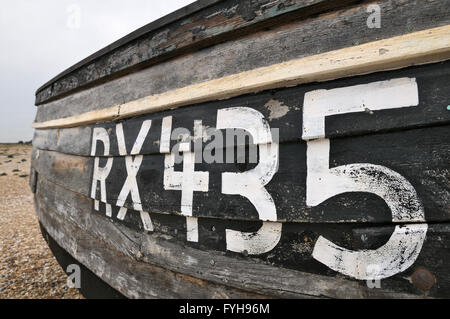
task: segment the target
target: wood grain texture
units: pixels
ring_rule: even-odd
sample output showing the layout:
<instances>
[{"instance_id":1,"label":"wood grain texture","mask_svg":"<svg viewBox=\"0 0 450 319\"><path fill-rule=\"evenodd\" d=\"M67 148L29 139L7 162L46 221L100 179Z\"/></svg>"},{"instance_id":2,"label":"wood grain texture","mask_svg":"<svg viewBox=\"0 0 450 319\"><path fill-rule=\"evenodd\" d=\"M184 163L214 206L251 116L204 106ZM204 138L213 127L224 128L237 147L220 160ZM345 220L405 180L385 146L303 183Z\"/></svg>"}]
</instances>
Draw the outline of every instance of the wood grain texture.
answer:
<instances>
[{"instance_id":1,"label":"wood grain texture","mask_svg":"<svg viewBox=\"0 0 450 319\"><path fill-rule=\"evenodd\" d=\"M71 127L125 118L214 100L226 99L237 96L277 88L319 81L326 81L346 77L386 70L397 69L414 65L430 63L450 59L450 26L445 26L402 36L326 53L253 70L198 84L141 99L102 110L93 111L71 117L34 124L34 128L38 129Z\"/></svg>"},{"instance_id":2,"label":"wood grain texture","mask_svg":"<svg viewBox=\"0 0 450 319\"><path fill-rule=\"evenodd\" d=\"M71 73L77 71L95 60L100 58L103 56L108 54L126 44L137 39L161 28L180 19L186 18L188 16L206 8L223 0L200 0L190 4L156 20L142 27L102 49L98 51L62 72L39 88L36 93L38 99L43 96L49 93L44 91Z\"/></svg>"},{"instance_id":3,"label":"wood grain texture","mask_svg":"<svg viewBox=\"0 0 450 319\"><path fill-rule=\"evenodd\" d=\"M336 167L353 163L370 163L387 167L401 174L413 185L425 207L426 218L428 222L449 222L449 211L448 204L450 193L448 185L449 173L447 165L449 154L449 133L448 126L433 127L336 139L331 141L331 166ZM280 169L267 187L275 202L278 213L278 220L314 223L344 223L349 222L372 223L390 223L392 219L390 212L385 203L376 196L360 193L343 194L327 201L323 205L313 208L306 207L306 142L280 144ZM196 165L196 171L205 171L210 173L209 193L194 193L194 216L238 220L258 220L258 215L252 204L244 197L222 195L222 172L241 172L250 170L255 165L247 163L213 164L202 163ZM90 196L94 158L61 154L54 152L36 150L34 156L32 165L38 174L66 188L83 195ZM164 154L145 155L137 177L137 182L141 196L140 200L144 210L161 214L180 215L181 191L164 191ZM108 202L114 205L128 176L124 157L115 157L112 169L106 183ZM123 205L132 210L135 203L129 198ZM176 170L182 171L182 165L177 165Z\"/></svg>"},{"instance_id":4,"label":"wood grain texture","mask_svg":"<svg viewBox=\"0 0 450 319\"><path fill-rule=\"evenodd\" d=\"M92 181L93 167L92 159L82 157L63 155L62 157L59 153L33 150L32 157L32 170L39 175L41 174L63 186L66 186L73 191L86 195Z\"/></svg>"},{"instance_id":5,"label":"wood grain texture","mask_svg":"<svg viewBox=\"0 0 450 319\"><path fill-rule=\"evenodd\" d=\"M381 9L383 17L381 29L367 29L367 5L341 9L304 20L296 20L287 24L250 34L244 37L223 43L154 65L146 69L70 95L66 97L40 106L37 112L36 123L75 115L133 101L148 96L238 73L291 60L365 43L450 24L450 7L440 0L433 0L425 2L421 0L387 0L377 2Z\"/></svg>"},{"instance_id":6,"label":"wood grain texture","mask_svg":"<svg viewBox=\"0 0 450 319\"><path fill-rule=\"evenodd\" d=\"M156 64L151 67L88 89L72 94L66 97L40 106L37 113L36 123L75 115L89 111L101 109L194 84L249 70L316 54L360 44L431 28L450 24L450 10L446 3L439 0L426 1L418 0L406 1L400 0L377 1L381 8L383 19L381 29L367 29L367 5L351 7L323 14L313 18L296 20L287 24L247 35L234 41L229 41L164 62Z\"/></svg>"},{"instance_id":7,"label":"wood grain texture","mask_svg":"<svg viewBox=\"0 0 450 319\"><path fill-rule=\"evenodd\" d=\"M101 109L178 88L253 69L312 55L355 45L426 29L450 24L450 9L444 2L437 0L424 2L420 0L405 1L399 0L387 0L376 3L381 7L383 18L382 29L367 29L367 6L356 6L323 14L313 18L297 20L290 23L247 35L234 41L229 41L164 62L156 64L151 67L88 89L72 94L66 97L40 106L37 113L36 123L75 115L89 111Z\"/></svg>"},{"instance_id":8,"label":"wood grain texture","mask_svg":"<svg viewBox=\"0 0 450 319\"><path fill-rule=\"evenodd\" d=\"M282 0L278 1L264 0L242 1L234 0L224 1L207 1L206 5L192 4L193 9L186 8L186 15L179 15L163 23L155 28L149 26L135 32L84 61L38 90L36 100L38 104L72 93L77 90L90 85L94 85L143 68L167 59L201 49L214 44L279 23L285 23L293 19L302 19L338 7L342 7L358 1L344 0Z\"/></svg>"},{"instance_id":9,"label":"wood grain texture","mask_svg":"<svg viewBox=\"0 0 450 319\"><path fill-rule=\"evenodd\" d=\"M56 240L58 244L78 261L119 292L129 298L136 299L176 299L180 298L209 299L223 298L228 299L240 299L265 298L260 294L226 286L222 284L217 284L179 273L146 263L140 262L127 256L113 248L104 244L102 241L61 218L61 217L53 213L51 209L36 201L36 208L40 221L48 233Z\"/></svg>"},{"instance_id":10,"label":"wood grain texture","mask_svg":"<svg viewBox=\"0 0 450 319\"><path fill-rule=\"evenodd\" d=\"M181 231L184 226L175 219L167 219L152 213L156 226L155 233L150 234L107 219L104 215L92 211L93 201L54 185L48 181L40 180L36 200L40 218L46 229L57 239L58 243L94 272L103 276L105 280L126 295L140 297L169 296L165 288L160 294L160 281L167 281L172 294L182 297L192 297L188 290L193 288L196 295L201 295L197 287L190 285L184 287L185 282L174 282L151 268L159 267L174 272L175 276L198 278L205 295L219 288L211 284L228 286L231 291L237 289L273 297L303 298L307 297L344 298L388 298L443 297L448 296L448 279L445 274L445 266L448 262L448 246L445 239L449 236L449 228L445 225L433 225L420 258L411 270L394 278L382 281L382 289L368 289L366 283L345 279L324 268L310 257L310 252L319 233L357 249L374 249L390 235L391 228L361 229L356 226L344 225L339 226L290 224L285 225L284 236L279 248L267 255L255 257L245 257L223 252L218 242L223 239L222 228L211 232L212 225L217 225L215 220L201 220L202 226L210 228L209 234L203 238L202 244L185 243ZM425 294L410 283L407 278L419 267L425 267L436 275L438 284ZM163 277L152 286L152 278L155 274ZM430 264L431 259L440 262Z\"/></svg>"}]
</instances>

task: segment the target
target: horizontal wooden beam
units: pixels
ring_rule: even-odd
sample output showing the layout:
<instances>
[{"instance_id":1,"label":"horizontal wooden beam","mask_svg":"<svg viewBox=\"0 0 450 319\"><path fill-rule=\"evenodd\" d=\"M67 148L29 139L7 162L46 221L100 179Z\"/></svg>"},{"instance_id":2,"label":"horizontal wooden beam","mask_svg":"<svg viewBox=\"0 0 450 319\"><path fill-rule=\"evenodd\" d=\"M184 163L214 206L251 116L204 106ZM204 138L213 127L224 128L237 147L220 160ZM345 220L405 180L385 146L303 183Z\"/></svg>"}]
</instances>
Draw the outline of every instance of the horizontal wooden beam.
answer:
<instances>
[{"instance_id":1,"label":"horizontal wooden beam","mask_svg":"<svg viewBox=\"0 0 450 319\"><path fill-rule=\"evenodd\" d=\"M398 69L410 66L437 62L450 59L450 25L445 26L347 48L256 69L193 85L140 99L127 103L100 110L93 111L70 117L37 123L32 126L36 129L63 128L72 127L127 118L139 115L210 101L226 99L233 97L265 90L291 86L320 81L324 81L388 70Z\"/></svg>"},{"instance_id":2,"label":"horizontal wooden beam","mask_svg":"<svg viewBox=\"0 0 450 319\"><path fill-rule=\"evenodd\" d=\"M450 124L450 112L446 110L450 100L450 82L441 80L450 77L450 60L448 61L385 72L380 72L351 79L345 78L334 81L330 84L311 83L292 88L285 88L263 92L258 94L242 96L223 101L215 101L169 111L145 115L120 121L127 140L136 138L144 121L152 121L151 127L139 155L160 154L160 143L163 119L168 116L172 116L173 128L185 128L191 131L190 136L195 136L193 123L202 118L202 125L211 128L216 127L218 110L244 105L262 114L270 127L279 129L279 144L301 142L302 137L303 111L299 106L306 93L321 88L340 88L401 78L414 78L417 84L420 98L419 105L409 108L336 115L328 117L326 121L326 137L330 139L406 130L422 127L432 127ZM110 140L109 156L120 156L118 145L116 123L109 122L96 125L90 125L71 128L36 130L32 145L37 149L82 156L92 156L92 136L94 128L100 126L109 132ZM103 156L103 149L99 148L95 155ZM171 143L171 150L178 141L174 140ZM204 142L201 147L206 148L210 143ZM209 136L213 135L211 129Z\"/></svg>"}]
</instances>

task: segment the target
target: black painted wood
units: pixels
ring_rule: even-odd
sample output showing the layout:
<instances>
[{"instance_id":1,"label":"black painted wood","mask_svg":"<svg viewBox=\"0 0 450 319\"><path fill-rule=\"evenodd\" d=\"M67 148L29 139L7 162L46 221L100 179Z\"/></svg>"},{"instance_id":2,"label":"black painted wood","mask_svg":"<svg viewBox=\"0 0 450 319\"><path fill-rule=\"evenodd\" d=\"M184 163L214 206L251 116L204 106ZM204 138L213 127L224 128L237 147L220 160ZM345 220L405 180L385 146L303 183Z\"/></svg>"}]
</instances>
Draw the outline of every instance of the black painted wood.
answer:
<instances>
[{"instance_id":1,"label":"black painted wood","mask_svg":"<svg viewBox=\"0 0 450 319\"><path fill-rule=\"evenodd\" d=\"M368 163L385 166L401 174L413 185L425 207L426 221L431 222L449 221L449 212L448 203L450 196L448 167L450 131L447 126L430 127L387 133L382 133L331 140L331 168L354 163ZM276 203L278 220L320 223L360 222L365 223L388 223L392 220L390 211L384 202L374 195L359 193L352 193L340 195L315 208L306 208L306 142L280 144L280 166L278 172L266 188ZM195 192L193 197L194 207L194 216L241 220L258 220L258 215L252 204L242 196L222 195L222 172L241 172L250 170L255 164L235 164L196 164L196 171L205 171L210 173L209 193ZM39 151L39 158L34 155L33 166L39 174L66 188L86 196L90 196L94 161L92 157L71 156L53 152ZM181 191L166 191L163 184L165 154L145 156L137 177L137 181L144 211L166 214L180 214L181 200ZM108 202L114 205L128 176L124 157L115 157L110 175L106 181ZM130 196L125 206L132 209L133 204ZM175 171L183 171L183 164L176 164ZM106 159L102 159L101 166L105 165ZM99 189L96 198L101 198Z\"/></svg>"}]
</instances>

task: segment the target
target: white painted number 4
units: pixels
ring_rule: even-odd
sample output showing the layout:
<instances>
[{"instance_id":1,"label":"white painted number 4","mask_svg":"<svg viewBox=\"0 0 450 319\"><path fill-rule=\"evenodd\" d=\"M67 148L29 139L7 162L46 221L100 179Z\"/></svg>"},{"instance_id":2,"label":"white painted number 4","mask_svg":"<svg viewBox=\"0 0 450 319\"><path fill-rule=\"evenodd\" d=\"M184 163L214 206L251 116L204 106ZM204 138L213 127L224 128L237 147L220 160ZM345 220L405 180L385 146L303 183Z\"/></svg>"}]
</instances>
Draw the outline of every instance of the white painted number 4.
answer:
<instances>
[{"instance_id":1,"label":"white painted number 4","mask_svg":"<svg viewBox=\"0 0 450 319\"><path fill-rule=\"evenodd\" d=\"M313 257L333 270L360 280L381 280L402 272L411 267L416 260L422 248L428 228L425 222L424 209L413 186L401 175L385 167L371 164L352 164L330 169L330 141L325 138L325 118L328 116L348 113L363 112L367 109L376 110L410 107L419 105L418 87L415 79L402 78L392 80L330 90L321 90L309 92L305 95L304 108L303 138L308 144L307 159L308 174L307 179L307 206L314 207L337 195L349 192L364 192L376 194L385 201L391 210L394 223L404 223L404 226L397 226L389 241L382 247L376 250L352 251L338 246L323 237L318 239L313 252Z\"/></svg>"}]
</instances>

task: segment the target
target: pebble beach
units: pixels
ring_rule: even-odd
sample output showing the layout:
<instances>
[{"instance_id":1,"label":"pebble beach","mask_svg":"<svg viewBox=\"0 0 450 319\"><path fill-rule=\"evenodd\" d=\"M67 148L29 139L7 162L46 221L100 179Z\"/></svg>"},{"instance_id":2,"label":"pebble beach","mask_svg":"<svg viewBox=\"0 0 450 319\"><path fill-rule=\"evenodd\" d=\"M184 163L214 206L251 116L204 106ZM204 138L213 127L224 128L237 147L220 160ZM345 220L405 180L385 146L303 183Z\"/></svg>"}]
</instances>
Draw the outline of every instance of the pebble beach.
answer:
<instances>
[{"instance_id":1,"label":"pebble beach","mask_svg":"<svg viewBox=\"0 0 450 319\"><path fill-rule=\"evenodd\" d=\"M28 185L32 145L0 145L0 299L83 299L78 290L69 288L66 283L67 277L59 265L42 237L33 205L33 195Z\"/></svg>"}]
</instances>

